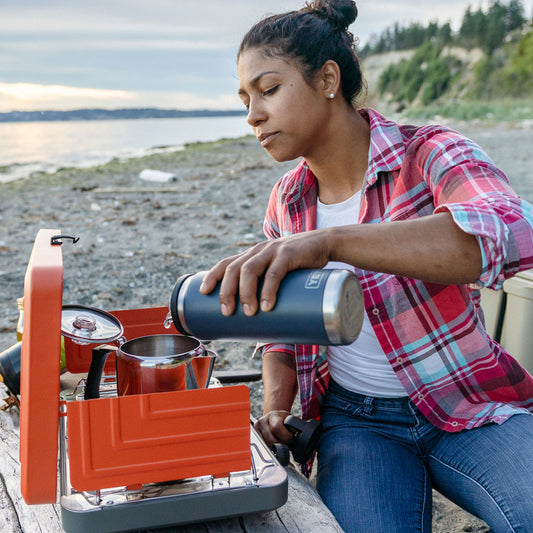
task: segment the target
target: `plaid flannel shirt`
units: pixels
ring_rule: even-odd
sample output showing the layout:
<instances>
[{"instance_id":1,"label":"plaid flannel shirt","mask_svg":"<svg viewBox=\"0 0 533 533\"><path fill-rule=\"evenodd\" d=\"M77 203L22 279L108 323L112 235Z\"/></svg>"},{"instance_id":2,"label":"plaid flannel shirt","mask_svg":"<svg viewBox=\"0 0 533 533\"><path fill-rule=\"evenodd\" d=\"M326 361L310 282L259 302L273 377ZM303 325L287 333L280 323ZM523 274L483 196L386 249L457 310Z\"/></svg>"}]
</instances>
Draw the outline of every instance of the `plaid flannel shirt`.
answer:
<instances>
[{"instance_id":1,"label":"plaid flannel shirt","mask_svg":"<svg viewBox=\"0 0 533 533\"><path fill-rule=\"evenodd\" d=\"M452 130L441 126L402 126L386 119L372 109L359 111L370 124L371 136L368 167L362 189L359 223L366 224L418 218L447 210L461 229L476 236L482 253L482 272L477 286L432 284L404 277L356 269L364 294L366 312L382 348L408 395L430 422L446 431L459 431L491 422L501 423L514 414L533 411L533 378L500 346L487 335L480 303L480 287L501 288L504 280L523 270L533 267L533 208L512 190L505 175L475 143ZM317 182L303 159L300 164L281 178L272 191L264 223L265 236L272 239L316 228ZM280 350L296 356L300 400L304 419L319 416L321 403L329 380L325 347L316 346L271 344L263 346L263 353Z\"/></svg>"}]
</instances>

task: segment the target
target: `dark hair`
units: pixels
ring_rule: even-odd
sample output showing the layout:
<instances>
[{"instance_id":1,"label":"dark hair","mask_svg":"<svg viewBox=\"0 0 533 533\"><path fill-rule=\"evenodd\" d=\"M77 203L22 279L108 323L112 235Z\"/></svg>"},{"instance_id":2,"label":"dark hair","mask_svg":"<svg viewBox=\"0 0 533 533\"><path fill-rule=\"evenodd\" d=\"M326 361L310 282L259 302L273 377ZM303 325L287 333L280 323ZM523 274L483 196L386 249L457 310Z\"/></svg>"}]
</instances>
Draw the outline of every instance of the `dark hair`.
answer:
<instances>
[{"instance_id":1,"label":"dark hair","mask_svg":"<svg viewBox=\"0 0 533 533\"><path fill-rule=\"evenodd\" d=\"M301 10L270 16L255 24L244 37L239 48L238 57L247 49L258 48L267 56L281 56L298 62L307 83L311 84L316 74L326 61L333 60L339 65L341 76L341 88L344 99L352 106L365 86L356 52L353 34L348 31L349 25L355 21L358 13L355 2L351 0L315 0L307 3Z\"/></svg>"}]
</instances>

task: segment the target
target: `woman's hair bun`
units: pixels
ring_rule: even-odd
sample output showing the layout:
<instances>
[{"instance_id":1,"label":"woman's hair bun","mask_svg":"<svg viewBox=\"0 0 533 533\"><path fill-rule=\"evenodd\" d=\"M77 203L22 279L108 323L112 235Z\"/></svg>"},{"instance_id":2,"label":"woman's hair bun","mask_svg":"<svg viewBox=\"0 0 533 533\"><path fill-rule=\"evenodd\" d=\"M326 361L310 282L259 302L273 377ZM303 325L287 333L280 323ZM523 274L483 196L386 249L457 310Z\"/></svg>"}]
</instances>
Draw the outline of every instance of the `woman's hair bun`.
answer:
<instances>
[{"instance_id":1,"label":"woman's hair bun","mask_svg":"<svg viewBox=\"0 0 533 533\"><path fill-rule=\"evenodd\" d=\"M332 25L342 30L346 30L357 18L358 12L355 2L352 0L313 0L315 1L308 2L302 11L308 12L316 15L322 18L329 20Z\"/></svg>"}]
</instances>

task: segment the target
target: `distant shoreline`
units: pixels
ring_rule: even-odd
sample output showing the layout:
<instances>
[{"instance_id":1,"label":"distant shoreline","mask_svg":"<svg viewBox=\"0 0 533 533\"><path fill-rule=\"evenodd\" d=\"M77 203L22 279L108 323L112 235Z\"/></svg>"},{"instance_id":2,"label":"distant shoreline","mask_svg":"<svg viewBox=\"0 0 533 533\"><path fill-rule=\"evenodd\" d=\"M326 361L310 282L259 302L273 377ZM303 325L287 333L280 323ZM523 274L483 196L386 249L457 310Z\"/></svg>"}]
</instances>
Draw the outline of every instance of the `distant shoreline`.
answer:
<instances>
[{"instance_id":1,"label":"distant shoreline","mask_svg":"<svg viewBox=\"0 0 533 533\"><path fill-rule=\"evenodd\" d=\"M51 110L35 111L15 111L0 113L0 122L32 122L55 121L100 120L125 120L167 118L186 118L219 117L244 116L245 110L210 110L206 109L190 110L184 110L149 108L125 108L112 110L106 109L83 109L60 111Z\"/></svg>"},{"instance_id":2,"label":"distant shoreline","mask_svg":"<svg viewBox=\"0 0 533 533\"><path fill-rule=\"evenodd\" d=\"M0 183L27 177L42 172L54 172L60 168L73 167L90 167L104 163L114 158L127 158L178 149L190 143L238 137L250 134L250 128L243 116L208 116L202 115L195 117L121 119L123 120L52 120L8 122L0 122Z\"/></svg>"}]
</instances>

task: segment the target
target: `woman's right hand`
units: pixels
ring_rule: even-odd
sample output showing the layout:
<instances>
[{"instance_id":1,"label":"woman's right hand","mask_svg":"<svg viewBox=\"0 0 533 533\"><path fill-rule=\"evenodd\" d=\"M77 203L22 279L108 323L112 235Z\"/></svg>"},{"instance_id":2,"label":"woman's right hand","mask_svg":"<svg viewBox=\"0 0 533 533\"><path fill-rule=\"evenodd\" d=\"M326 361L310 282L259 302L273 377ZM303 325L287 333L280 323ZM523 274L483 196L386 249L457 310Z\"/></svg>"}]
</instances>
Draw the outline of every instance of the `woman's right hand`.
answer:
<instances>
[{"instance_id":1,"label":"woman's right hand","mask_svg":"<svg viewBox=\"0 0 533 533\"><path fill-rule=\"evenodd\" d=\"M280 443L288 445L294 440L294 434L286 428L283 422L290 412L286 410L274 410L268 412L265 414L255 422L254 427L269 447L271 447L276 443Z\"/></svg>"}]
</instances>

